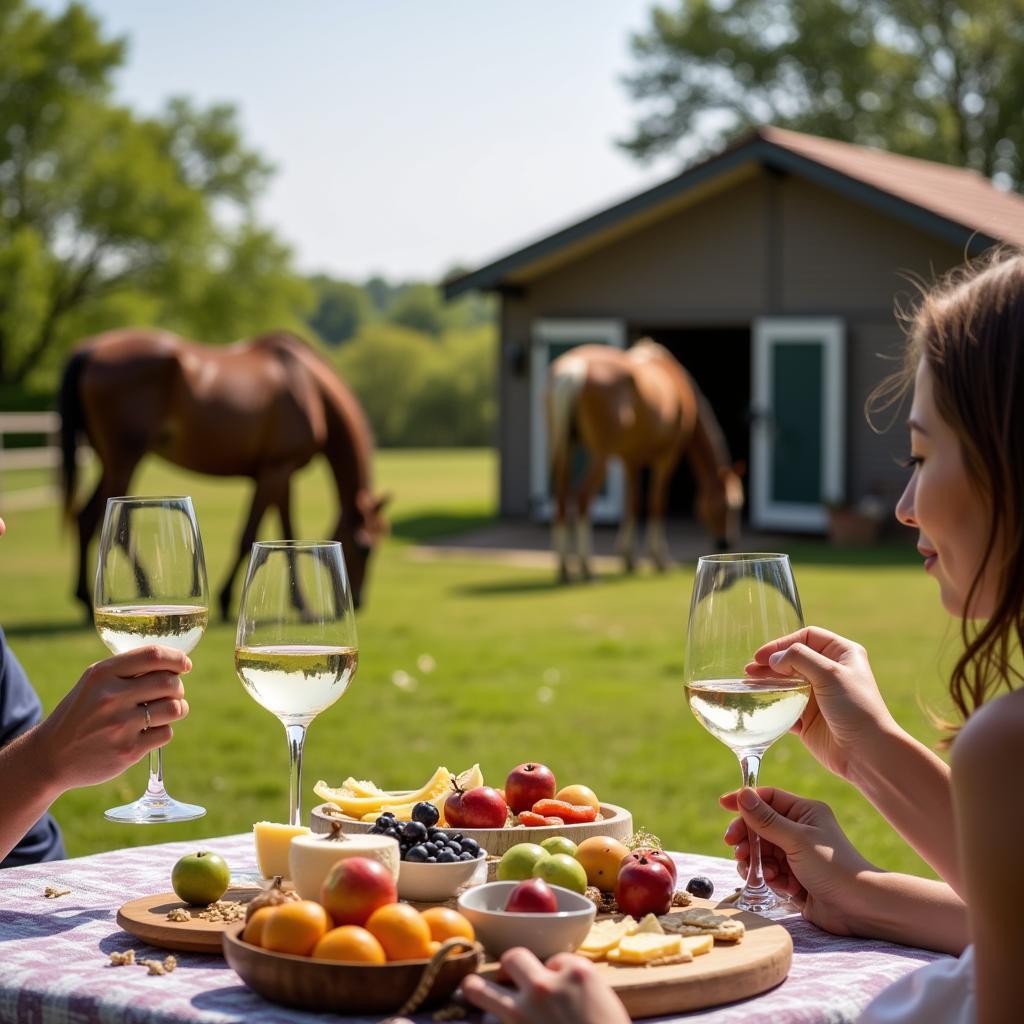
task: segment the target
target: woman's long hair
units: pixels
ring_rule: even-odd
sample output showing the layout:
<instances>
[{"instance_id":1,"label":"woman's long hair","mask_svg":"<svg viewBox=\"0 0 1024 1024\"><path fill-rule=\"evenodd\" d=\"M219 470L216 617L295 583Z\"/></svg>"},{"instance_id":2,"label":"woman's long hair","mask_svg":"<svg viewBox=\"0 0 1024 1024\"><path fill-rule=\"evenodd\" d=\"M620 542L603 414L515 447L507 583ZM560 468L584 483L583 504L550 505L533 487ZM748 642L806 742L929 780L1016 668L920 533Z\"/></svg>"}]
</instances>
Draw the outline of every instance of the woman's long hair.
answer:
<instances>
[{"instance_id":1,"label":"woman's long hair","mask_svg":"<svg viewBox=\"0 0 1024 1024\"><path fill-rule=\"evenodd\" d=\"M964 607L970 610L987 572L997 581L996 603L989 618L982 623L964 616L960 622L964 649L952 672L949 691L963 721L1002 688L1011 689L1022 677L1012 660L1024 641L1024 252L1003 250L951 273L935 288L925 293L912 317L903 367L879 386L868 400L869 411L900 401L911 389L920 360L924 360L932 376L937 410L958 436L968 477L989 506L987 540L982 561L972 581ZM958 724L942 723L955 736Z\"/></svg>"}]
</instances>

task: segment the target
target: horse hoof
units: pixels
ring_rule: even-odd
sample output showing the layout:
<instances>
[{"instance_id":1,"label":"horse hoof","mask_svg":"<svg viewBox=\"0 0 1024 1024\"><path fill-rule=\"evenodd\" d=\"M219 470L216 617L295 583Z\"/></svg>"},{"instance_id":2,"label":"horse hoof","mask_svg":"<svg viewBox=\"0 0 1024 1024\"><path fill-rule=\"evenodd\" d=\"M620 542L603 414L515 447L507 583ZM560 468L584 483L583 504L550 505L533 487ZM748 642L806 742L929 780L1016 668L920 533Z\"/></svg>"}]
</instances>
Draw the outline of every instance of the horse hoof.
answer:
<instances>
[{"instance_id":1,"label":"horse hoof","mask_svg":"<svg viewBox=\"0 0 1024 1024\"><path fill-rule=\"evenodd\" d=\"M563 565L559 570L557 577L558 584L563 585L567 585L572 582L571 577L567 569Z\"/></svg>"}]
</instances>

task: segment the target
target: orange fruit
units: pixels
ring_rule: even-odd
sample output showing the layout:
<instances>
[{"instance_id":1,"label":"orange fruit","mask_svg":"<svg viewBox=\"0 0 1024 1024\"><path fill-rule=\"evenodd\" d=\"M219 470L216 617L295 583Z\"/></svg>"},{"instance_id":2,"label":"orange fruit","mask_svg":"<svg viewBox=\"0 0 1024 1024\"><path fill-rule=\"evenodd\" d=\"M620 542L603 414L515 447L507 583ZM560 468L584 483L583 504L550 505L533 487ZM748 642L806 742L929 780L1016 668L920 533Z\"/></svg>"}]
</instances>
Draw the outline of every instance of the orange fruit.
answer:
<instances>
[{"instance_id":1,"label":"orange fruit","mask_svg":"<svg viewBox=\"0 0 1024 1024\"><path fill-rule=\"evenodd\" d=\"M336 961L381 964L386 963L386 954L378 940L364 928L352 925L346 925L329 930L319 941L313 949L312 957Z\"/></svg>"},{"instance_id":2,"label":"orange fruit","mask_svg":"<svg viewBox=\"0 0 1024 1024\"><path fill-rule=\"evenodd\" d=\"M583 805L592 807L600 813L601 809L599 799L591 788L581 784L575 784L561 788L556 794L554 799L564 801L574 805Z\"/></svg>"},{"instance_id":3,"label":"orange fruit","mask_svg":"<svg viewBox=\"0 0 1024 1024\"><path fill-rule=\"evenodd\" d=\"M332 922L324 907L311 900L302 900L278 905L267 918L263 926L261 938L263 949L303 956L308 956L320 940L332 926Z\"/></svg>"},{"instance_id":4,"label":"orange fruit","mask_svg":"<svg viewBox=\"0 0 1024 1024\"><path fill-rule=\"evenodd\" d=\"M432 938L438 942L443 942L448 939L455 937L465 938L472 942L475 938L475 932L471 923L460 913L447 907L435 906L423 911L421 915L428 925Z\"/></svg>"},{"instance_id":5,"label":"orange fruit","mask_svg":"<svg viewBox=\"0 0 1024 1024\"><path fill-rule=\"evenodd\" d=\"M255 911L246 924L241 937L244 942L257 946L262 946L262 935L266 920L277 907L267 906Z\"/></svg>"},{"instance_id":6,"label":"orange fruit","mask_svg":"<svg viewBox=\"0 0 1024 1024\"><path fill-rule=\"evenodd\" d=\"M416 909L405 903L394 903L378 908L365 923L365 928L376 937L385 951L388 961L426 959L431 956L431 933L428 924Z\"/></svg>"},{"instance_id":7,"label":"orange fruit","mask_svg":"<svg viewBox=\"0 0 1024 1024\"><path fill-rule=\"evenodd\" d=\"M583 866L589 884L607 892L614 891L619 871L622 861L630 852L629 848L616 839L605 836L593 836L580 843L574 857Z\"/></svg>"}]
</instances>

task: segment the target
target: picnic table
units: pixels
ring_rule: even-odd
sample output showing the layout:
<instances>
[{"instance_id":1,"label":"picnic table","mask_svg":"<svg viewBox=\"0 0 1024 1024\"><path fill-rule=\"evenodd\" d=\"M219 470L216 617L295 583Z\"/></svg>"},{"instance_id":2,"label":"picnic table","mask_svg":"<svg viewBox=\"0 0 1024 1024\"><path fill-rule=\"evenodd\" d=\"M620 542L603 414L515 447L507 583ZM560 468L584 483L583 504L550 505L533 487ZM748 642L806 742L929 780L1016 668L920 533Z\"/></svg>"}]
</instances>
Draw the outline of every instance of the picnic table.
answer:
<instances>
[{"instance_id":1,"label":"picnic table","mask_svg":"<svg viewBox=\"0 0 1024 1024\"><path fill-rule=\"evenodd\" d=\"M132 898L168 891L171 867L181 855L203 847L222 854L236 872L255 871L252 836L245 834L198 841L164 843L0 871L0 1021L39 1024L166 1024L181 1022L285 1024L319 1021L345 1021L376 1024L378 1017L313 1014L271 1004L247 988L221 957L177 952L178 968L168 975L152 975L138 966L111 967L110 952L134 949L139 957L163 958L167 952L147 946L118 928L114 918L118 907ZM939 954L889 943L834 937L795 917L783 921L794 941L794 958L789 976L780 986L758 997L715 1009L649 1020L751 1024L835 1024L854 1020L875 994L909 971L938 958ZM700 873L711 878L719 893L731 892L737 883L733 863L725 859L674 853L684 879ZM59 898L44 898L47 885L71 891ZM415 1016L416 1021L430 1022L430 1013Z\"/></svg>"}]
</instances>

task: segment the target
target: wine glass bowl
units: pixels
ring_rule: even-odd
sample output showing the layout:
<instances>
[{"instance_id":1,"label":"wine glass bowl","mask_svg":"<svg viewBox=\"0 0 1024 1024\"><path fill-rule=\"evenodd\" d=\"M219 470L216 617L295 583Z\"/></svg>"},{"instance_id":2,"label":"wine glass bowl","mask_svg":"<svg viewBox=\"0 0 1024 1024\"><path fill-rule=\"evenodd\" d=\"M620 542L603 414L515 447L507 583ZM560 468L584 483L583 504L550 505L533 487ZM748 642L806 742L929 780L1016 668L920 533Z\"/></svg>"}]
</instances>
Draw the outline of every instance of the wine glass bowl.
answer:
<instances>
[{"instance_id":1,"label":"wine glass bowl","mask_svg":"<svg viewBox=\"0 0 1024 1024\"><path fill-rule=\"evenodd\" d=\"M746 674L756 650L768 642L802 628L802 609L787 554L741 553L700 557L691 600L686 656L685 683L689 705L700 725L735 752L740 762L744 786L756 786L760 764L765 751L797 722L809 699L810 685L802 677L755 679ZM769 889L762 876L759 838L751 833L748 878L735 905L768 916L780 916L793 908Z\"/></svg>"},{"instance_id":2,"label":"wine glass bowl","mask_svg":"<svg viewBox=\"0 0 1024 1024\"><path fill-rule=\"evenodd\" d=\"M254 543L241 599L235 647L235 668L249 696L276 716L285 727L290 757L289 824L301 825L301 761L306 732L313 718L336 702L345 692L357 669L358 657L353 603L341 545L336 542L275 541Z\"/></svg>"},{"instance_id":3,"label":"wine glass bowl","mask_svg":"<svg viewBox=\"0 0 1024 1024\"><path fill-rule=\"evenodd\" d=\"M161 644L189 654L203 637L208 621L208 589L202 543L191 498L182 496L164 497L115 497L107 502L98 555L94 596L94 623L102 641L113 654L121 654L151 644ZM172 799L165 789L162 747L150 753L147 792L137 801L107 810L104 816L113 821L142 824L190 820L205 815L205 808Z\"/></svg>"}]
</instances>

